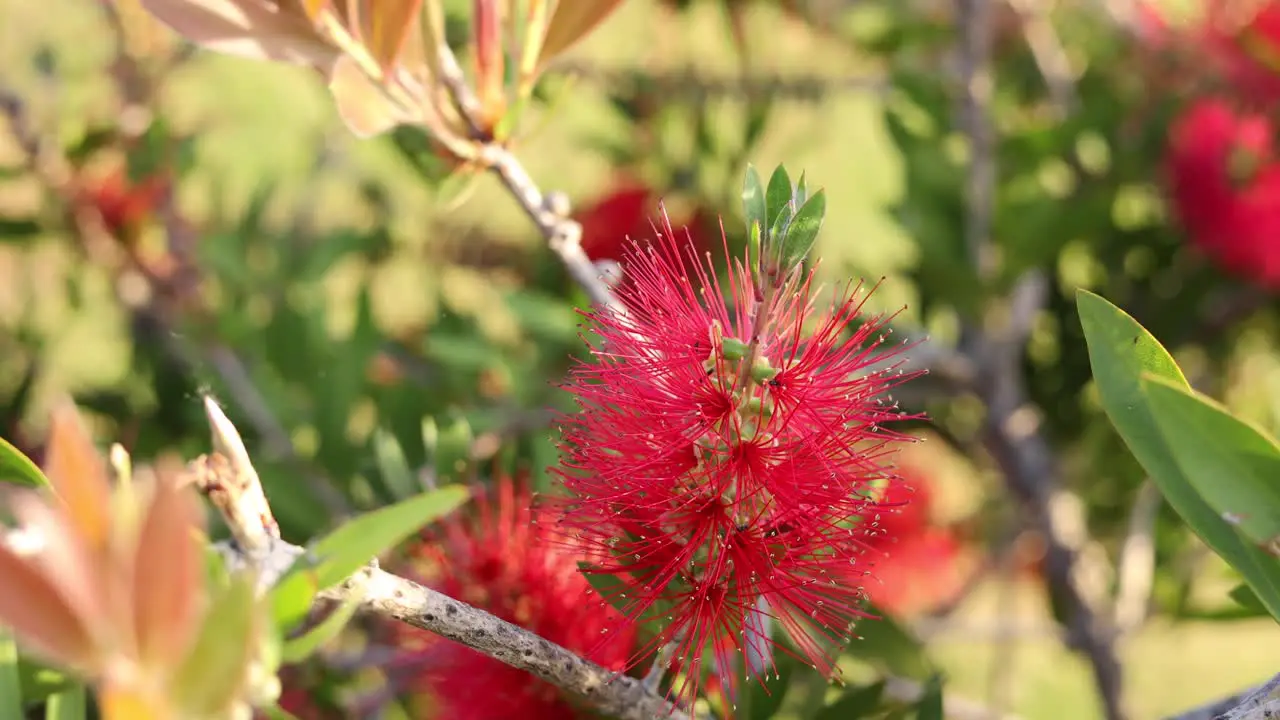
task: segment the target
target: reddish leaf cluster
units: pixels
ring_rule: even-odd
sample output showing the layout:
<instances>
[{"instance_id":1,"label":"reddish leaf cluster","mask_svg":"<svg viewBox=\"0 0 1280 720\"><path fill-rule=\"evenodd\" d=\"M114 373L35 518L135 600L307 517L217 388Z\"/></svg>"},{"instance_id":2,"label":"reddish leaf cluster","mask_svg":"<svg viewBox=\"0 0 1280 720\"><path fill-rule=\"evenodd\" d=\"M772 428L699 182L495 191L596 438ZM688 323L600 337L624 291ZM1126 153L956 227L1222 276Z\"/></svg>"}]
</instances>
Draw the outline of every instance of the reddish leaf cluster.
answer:
<instances>
[{"instance_id":1,"label":"reddish leaf cluster","mask_svg":"<svg viewBox=\"0 0 1280 720\"><path fill-rule=\"evenodd\" d=\"M1189 32L1176 35L1161 27L1160 39L1195 43L1222 90L1192 100L1172 125L1166 163L1172 203L1176 214L1195 246L1224 270L1268 288L1280 289L1280 169L1274 144L1274 120L1268 112L1280 98L1280 2L1269 1L1246 8L1240 3L1208 0L1203 19Z\"/></svg>"},{"instance_id":2,"label":"reddish leaf cluster","mask_svg":"<svg viewBox=\"0 0 1280 720\"><path fill-rule=\"evenodd\" d=\"M882 345L884 316L864 317L861 288L846 293L825 313L815 313L813 275L798 269L776 288L760 287L742 262L732 262L726 288L716 276L709 258L699 258L664 219L657 242L629 249L623 262L631 284L621 290L629 315L594 314L593 361L575 367L569 385L581 411L563 420L565 459L560 470L566 491L561 522L566 537L595 549L605 558L587 572L596 588L628 615L625 627L644 626L648 640L631 661L636 662L670 642L687 673L671 690L685 701L697 694L702 669L712 667L730 684L743 673L760 678L771 669L774 649L792 653L827 674L833 671L834 654L861 616L867 550L878 489L899 481L887 463L890 450L905 437L883 427L902 416L883 394L907 377L899 369L868 366L894 352ZM786 630L794 648L775 643L774 624Z\"/></svg>"},{"instance_id":3,"label":"reddish leaf cluster","mask_svg":"<svg viewBox=\"0 0 1280 720\"><path fill-rule=\"evenodd\" d=\"M496 482L492 492L497 497L480 496L473 516L447 518L418 550L431 587L531 631L613 670L623 668L634 636L625 636L608 648L598 647L601 634L617 626L621 617L612 608L582 601L589 588L577 567L580 550L547 540L547 530L537 522L543 512L531 508L529 491L506 476ZM509 718L560 720L575 717L575 709L556 688L523 671L451 641L397 623L397 643L403 651L394 672L410 674L414 690L422 692L442 717L461 720L505 720Z\"/></svg>"}]
</instances>

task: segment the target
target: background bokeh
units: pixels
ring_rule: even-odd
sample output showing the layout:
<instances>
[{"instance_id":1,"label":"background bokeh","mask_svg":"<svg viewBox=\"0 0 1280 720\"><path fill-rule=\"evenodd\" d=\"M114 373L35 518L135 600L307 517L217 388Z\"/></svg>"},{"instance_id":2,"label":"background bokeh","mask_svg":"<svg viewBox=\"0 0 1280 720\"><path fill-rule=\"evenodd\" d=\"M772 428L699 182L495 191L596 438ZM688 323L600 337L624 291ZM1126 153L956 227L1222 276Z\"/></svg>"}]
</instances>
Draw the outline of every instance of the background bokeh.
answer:
<instances>
[{"instance_id":1,"label":"background bokeh","mask_svg":"<svg viewBox=\"0 0 1280 720\"><path fill-rule=\"evenodd\" d=\"M816 254L828 283L883 278L870 305L901 312L895 326L963 349L964 327L1000 328L1020 311L1010 291L1031 276L1044 283L1045 299L1032 308L1015 368L1029 400L1014 414L1052 447L1058 512L1079 551L1078 576L1114 623L1132 717L1161 717L1264 679L1280 666L1273 622L1226 599L1236 580L1162 505L1101 412L1072 298L1084 286L1125 307L1172 350L1197 387L1274 432L1280 424L1280 359L1268 252L1280 257L1280 195L1256 186L1271 168L1270 54L1280 57L1280 35L1261 23L1243 44L1240 28L1211 32L1199 3L991 2L996 269L982 280L965 259L966 147L957 129L959 62L952 52L966 5L932 0L785 2L631 0L546 75L517 135L516 151L542 189L568 193L593 260L617 258L625 235L646 236L661 197L672 220L706 242L718 242L720 217L732 243L742 243L741 179L748 161L767 171L780 162L827 191L829 209ZM513 201L493 178L455 167L413 128L359 141L339 121L329 95L311 71L191 51L124 1L113 14L93 0L0 0L0 259L0 431L37 456L49 401L66 390L139 459L200 453L207 444L198 393L213 391L249 438L286 538L303 542L348 512L390 502L420 477L523 470L545 491L556 455L550 409L568 407L556 383L581 349L575 310L586 302ZM903 471L916 489L914 508L894 519L876 600L897 614L948 677L947 694L1030 718L1095 717L1100 712L1087 660L1066 647L1054 589L1043 573L1044 530L1011 491L1006 469L983 442L984 396L940 367L902 390L901 403L929 413L928 441L904 452ZM1171 126L1207 97L1252 104L1263 139L1249 142L1200 125ZM346 647L307 682L340 686L369 669L352 670ZM465 47L469 3L452 2L450 32ZM1222 149L1204 165L1178 164L1178 147ZM1173 194L1179 166L1209 184ZM1249 191L1246 213L1231 201Z\"/></svg>"}]
</instances>

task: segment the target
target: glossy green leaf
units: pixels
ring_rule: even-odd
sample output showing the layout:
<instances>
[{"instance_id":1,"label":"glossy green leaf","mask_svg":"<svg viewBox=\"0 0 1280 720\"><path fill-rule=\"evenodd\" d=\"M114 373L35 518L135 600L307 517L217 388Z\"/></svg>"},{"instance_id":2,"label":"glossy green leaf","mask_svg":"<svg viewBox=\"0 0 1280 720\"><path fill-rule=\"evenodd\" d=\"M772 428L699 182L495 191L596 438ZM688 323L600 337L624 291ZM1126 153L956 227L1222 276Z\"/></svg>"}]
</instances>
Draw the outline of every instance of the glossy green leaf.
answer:
<instances>
[{"instance_id":1,"label":"glossy green leaf","mask_svg":"<svg viewBox=\"0 0 1280 720\"><path fill-rule=\"evenodd\" d=\"M804 261L815 243L825 215L825 191L820 190L798 209L787 228L785 236L778 241L779 252L783 269L789 269Z\"/></svg>"},{"instance_id":2,"label":"glossy green leaf","mask_svg":"<svg viewBox=\"0 0 1280 720\"><path fill-rule=\"evenodd\" d=\"M1077 293L1077 306L1086 338L1091 365L1105 411L1127 446L1160 489L1166 500L1203 541L1242 575L1274 617L1280 618L1280 573L1276 572L1274 560L1257 547L1250 544L1202 498L1178 465L1157 424L1140 383L1144 374L1161 378L1178 387L1187 388L1186 380L1169 353L1132 317L1097 295L1082 290Z\"/></svg>"},{"instance_id":3,"label":"glossy green leaf","mask_svg":"<svg viewBox=\"0 0 1280 720\"><path fill-rule=\"evenodd\" d=\"M1210 506L1254 543L1266 547L1280 547L1280 449L1272 439L1248 423L1235 417L1224 407L1187 389L1148 375L1143 381L1142 387L1153 410L1154 417L1177 463L1188 480Z\"/></svg>"},{"instance_id":4,"label":"glossy green leaf","mask_svg":"<svg viewBox=\"0 0 1280 720\"><path fill-rule=\"evenodd\" d=\"M746 223L749 229L755 224L763 227L767 226L768 209L764 185L754 165L748 164L742 191L742 198Z\"/></svg>"},{"instance_id":5,"label":"glossy green leaf","mask_svg":"<svg viewBox=\"0 0 1280 720\"><path fill-rule=\"evenodd\" d=\"M177 672L174 681L175 694L181 707L190 712L205 715L215 715L226 710L229 703L234 700L244 682L246 670L255 654L254 636L258 610L254 581L249 575L235 575L211 600L210 608L190 653Z\"/></svg>"},{"instance_id":6,"label":"glossy green leaf","mask_svg":"<svg viewBox=\"0 0 1280 720\"><path fill-rule=\"evenodd\" d=\"M0 628L0 716L18 718L23 716L23 698L17 645L11 633L4 628Z\"/></svg>"},{"instance_id":7,"label":"glossy green leaf","mask_svg":"<svg viewBox=\"0 0 1280 720\"><path fill-rule=\"evenodd\" d=\"M352 595L336 608L321 622L304 634L283 644L281 659L287 663L298 663L313 655L325 644L336 637L346 627L358 608L362 595Z\"/></svg>"},{"instance_id":8,"label":"glossy green leaf","mask_svg":"<svg viewBox=\"0 0 1280 720\"><path fill-rule=\"evenodd\" d=\"M45 720L84 720L87 716L86 689L81 685L74 685L48 697L45 706Z\"/></svg>"},{"instance_id":9,"label":"glossy green leaf","mask_svg":"<svg viewBox=\"0 0 1280 720\"><path fill-rule=\"evenodd\" d=\"M50 487L49 481L39 467L14 446L0 437L0 481L4 481L31 487Z\"/></svg>"},{"instance_id":10,"label":"glossy green leaf","mask_svg":"<svg viewBox=\"0 0 1280 720\"><path fill-rule=\"evenodd\" d=\"M791 206L793 187L789 176L784 166L779 165L772 174L766 189L766 220L764 227L771 230L775 227L779 217L785 209ZM766 242L771 241L767 237Z\"/></svg>"},{"instance_id":11,"label":"glossy green leaf","mask_svg":"<svg viewBox=\"0 0 1280 720\"><path fill-rule=\"evenodd\" d=\"M880 681L870 685L858 687L851 687L834 703L824 708L815 716L815 720L852 720L868 717L880 707L885 687L885 681Z\"/></svg>"},{"instance_id":12,"label":"glossy green leaf","mask_svg":"<svg viewBox=\"0 0 1280 720\"><path fill-rule=\"evenodd\" d=\"M419 530L454 510L469 498L469 490L460 486L449 486L428 492L365 514L348 521L312 546L312 554L318 559L315 571L318 590L323 590L337 585L378 555L394 547Z\"/></svg>"}]
</instances>

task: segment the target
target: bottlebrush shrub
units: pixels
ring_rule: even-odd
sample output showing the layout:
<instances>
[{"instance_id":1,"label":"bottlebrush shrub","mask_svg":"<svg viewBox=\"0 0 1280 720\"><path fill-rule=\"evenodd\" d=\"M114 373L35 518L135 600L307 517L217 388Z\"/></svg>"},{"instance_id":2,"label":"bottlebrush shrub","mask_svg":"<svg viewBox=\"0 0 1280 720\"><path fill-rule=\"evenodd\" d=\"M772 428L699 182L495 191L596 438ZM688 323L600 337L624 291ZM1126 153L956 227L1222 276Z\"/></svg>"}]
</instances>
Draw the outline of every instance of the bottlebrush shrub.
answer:
<instances>
[{"instance_id":1,"label":"bottlebrush shrub","mask_svg":"<svg viewBox=\"0 0 1280 720\"><path fill-rule=\"evenodd\" d=\"M626 620L611 633L625 638L632 628L643 628L642 642L629 661L635 665L669 643L686 673L670 690L678 699L692 702L707 667L731 685L742 672L761 679L773 666L774 649L790 653L827 674L833 673L835 655L861 613L874 490L899 481L888 461L895 443L910 439L884 427L904 415L885 398L885 392L908 377L897 369L871 365L899 351L883 348L885 316L863 317L864 292L855 287L823 314L814 313L815 277L801 267L795 234L806 252L815 234L802 181L776 221L773 207L756 227L774 228L750 261L731 261L726 287L716 277L709 257L698 257L663 216L655 243L631 246L622 263L632 283L619 291L629 314L591 313L593 361L575 366L567 384L579 411L563 419L561 528L568 541L595 549L603 559L584 564L584 572L605 601L622 609ZM774 622L784 629L794 648L773 638Z\"/></svg>"},{"instance_id":2,"label":"bottlebrush shrub","mask_svg":"<svg viewBox=\"0 0 1280 720\"><path fill-rule=\"evenodd\" d=\"M1265 116L1238 110L1224 99L1210 98L1193 101L1171 127L1167 166L1171 198L1175 212L1194 244L1225 270L1273 290L1280 288L1280 169L1275 156L1272 122Z\"/></svg>"},{"instance_id":3,"label":"bottlebrush shrub","mask_svg":"<svg viewBox=\"0 0 1280 720\"><path fill-rule=\"evenodd\" d=\"M1228 92L1238 101L1255 108L1267 108L1280 99L1280 3L1272 0L1203 0L1193 12L1189 23L1172 17L1167 2L1143 2L1138 7L1140 33L1148 45L1187 56L1182 71L1203 79L1208 78L1218 89Z\"/></svg>"},{"instance_id":4,"label":"bottlebrush shrub","mask_svg":"<svg viewBox=\"0 0 1280 720\"><path fill-rule=\"evenodd\" d=\"M157 205L169 188L168 178L162 175L153 175L139 182L130 181L125 167L119 167L99 177L81 179L78 195L81 202L96 209L101 215L105 228L117 239L132 240L152 216Z\"/></svg>"},{"instance_id":5,"label":"bottlebrush shrub","mask_svg":"<svg viewBox=\"0 0 1280 720\"><path fill-rule=\"evenodd\" d=\"M491 492L497 497L480 494L473 515L453 516L443 521L416 551L426 583L444 593L529 630L609 668L619 670L625 665L634 633L622 632L620 643L599 648L600 633L617 626L621 616L611 607L580 601L589 587L577 568L582 549L547 540L548 529L536 522L543 511L530 508L530 494L523 484L504 476L497 480ZM523 671L449 640L397 623L391 630L402 653L391 670L395 676L408 676L408 685L438 711L438 716L458 720L505 720L515 718L558 720L574 717L576 708L553 686Z\"/></svg>"}]
</instances>

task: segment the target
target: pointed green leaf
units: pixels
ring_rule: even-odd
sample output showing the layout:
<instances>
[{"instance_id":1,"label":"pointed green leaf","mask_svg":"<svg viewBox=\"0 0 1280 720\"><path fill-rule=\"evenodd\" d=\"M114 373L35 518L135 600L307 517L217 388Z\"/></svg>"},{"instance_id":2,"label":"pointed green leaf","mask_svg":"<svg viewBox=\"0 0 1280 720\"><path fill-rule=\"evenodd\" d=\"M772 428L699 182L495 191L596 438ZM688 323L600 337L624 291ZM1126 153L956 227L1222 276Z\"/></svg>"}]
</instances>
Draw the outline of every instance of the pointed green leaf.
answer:
<instances>
[{"instance_id":1,"label":"pointed green leaf","mask_svg":"<svg viewBox=\"0 0 1280 720\"><path fill-rule=\"evenodd\" d=\"M32 487L51 487L48 480L38 466L14 446L0 437L0 480Z\"/></svg>"},{"instance_id":2,"label":"pointed green leaf","mask_svg":"<svg viewBox=\"0 0 1280 720\"><path fill-rule=\"evenodd\" d=\"M215 716L226 711L231 702L237 699L247 676L247 670L257 649L254 644L258 609L254 580L250 575L237 574L212 598L209 614L205 619L191 652L177 671L174 681L175 694L183 710L196 716Z\"/></svg>"},{"instance_id":3,"label":"pointed green leaf","mask_svg":"<svg viewBox=\"0 0 1280 720\"><path fill-rule=\"evenodd\" d=\"M880 681L870 685L850 688L834 703L824 708L815 716L815 720L853 720L870 716L874 711L879 710L886 682Z\"/></svg>"},{"instance_id":4,"label":"pointed green leaf","mask_svg":"<svg viewBox=\"0 0 1280 720\"><path fill-rule=\"evenodd\" d=\"M451 512L468 499L469 491L463 486L448 486L419 495L389 506L364 514L345 523L314 545L311 552L319 559L315 571L318 590L324 590L339 584L375 557L397 545L419 530Z\"/></svg>"},{"instance_id":5,"label":"pointed green leaf","mask_svg":"<svg viewBox=\"0 0 1280 720\"><path fill-rule=\"evenodd\" d=\"M1274 617L1280 618L1280 573L1276 572L1274 559L1249 543L1201 497L1174 459L1142 390L1141 381L1144 374L1161 378L1178 387L1189 388L1185 378L1168 352L1132 317L1097 295L1082 290L1077 293L1077 305L1088 347L1091 365L1105 411L1125 443L1174 509L1207 545L1240 573Z\"/></svg>"},{"instance_id":6,"label":"pointed green leaf","mask_svg":"<svg viewBox=\"0 0 1280 720\"><path fill-rule=\"evenodd\" d=\"M761 226L767 226L767 217L768 211L765 191L760 177L754 165L748 164L742 192L742 198L746 223L748 228L752 227L753 223L757 223Z\"/></svg>"},{"instance_id":7,"label":"pointed green leaf","mask_svg":"<svg viewBox=\"0 0 1280 720\"><path fill-rule=\"evenodd\" d=\"M11 633L4 628L0 628L0 716L18 718L23 717L23 698L17 645Z\"/></svg>"},{"instance_id":8,"label":"pointed green leaf","mask_svg":"<svg viewBox=\"0 0 1280 720\"><path fill-rule=\"evenodd\" d=\"M288 641L284 644L281 657L285 663L298 663L311 656L325 644L337 636L346 627L358 608L363 595L358 594L350 596L321 622L301 636Z\"/></svg>"},{"instance_id":9,"label":"pointed green leaf","mask_svg":"<svg viewBox=\"0 0 1280 720\"><path fill-rule=\"evenodd\" d=\"M776 677L753 679L747 702L750 720L771 720L776 716L786 697L796 665L795 660L788 653L775 653Z\"/></svg>"},{"instance_id":10,"label":"pointed green leaf","mask_svg":"<svg viewBox=\"0 0 1280 720\"><path fill-rule=\"evenodd\" d=\"M791 207L793 213L795 208L791 206L793 187L785 166L779 165L775 170L769 181L766 192L766 201L767 213L764 227L771 229L776 226L777 220L785 208ZM773 238L767 238L767 242Z\"/></svg>"},{"instance_id":11,"label":"pointed green leaf","mask_svg":"<svg viewBox=\"0 0 1280 720\"><path fill-rule=\"evenodd\" d=\"M785 236L778 241L782 269L787 270L803 262L815 243L825 215L825 190L820 190L805 203L795 214L787 228Z\"/></svg>"},{"instance_id":12,"label":"pointed green leaf","mask_svg":"<svg viewBox=\"0 0 1280 720\"><path fill-rule=\"evenodd\" d=\"M805 172L802 170L802 174L796 183L793 198L794 202L797 206L801 206L805 204L809 198Z\"/></svg>"},{"instance_id":13,"label":"pointed green leaf","mask_svg":"<svg viewBox=\"0 0 1280 720\"><path fill-rule=\"evenodd\" d=\"M1248 584L1241 584L1234 587L1227 595L1240 606L1259 615L1268 615L1266 607L1261 602Z\"/></svg>"},{"instance_id":14,"label":"pointed green leaf","mask_svg":"<svg viewBox=\"0 0 1280 720\"><path fill-rule=\"evenodd\" d=\"M1154 418L1184 475L1209 505L1255 544L1265 547L1280 547L1280 449L1272 439L1248 423L1233 416L1224 407L1187 389L1147 375L1142 386L1154 412Z\"/></svg>"}]
</instances>

